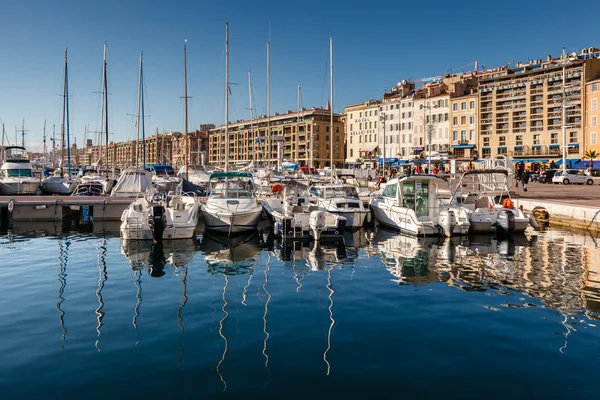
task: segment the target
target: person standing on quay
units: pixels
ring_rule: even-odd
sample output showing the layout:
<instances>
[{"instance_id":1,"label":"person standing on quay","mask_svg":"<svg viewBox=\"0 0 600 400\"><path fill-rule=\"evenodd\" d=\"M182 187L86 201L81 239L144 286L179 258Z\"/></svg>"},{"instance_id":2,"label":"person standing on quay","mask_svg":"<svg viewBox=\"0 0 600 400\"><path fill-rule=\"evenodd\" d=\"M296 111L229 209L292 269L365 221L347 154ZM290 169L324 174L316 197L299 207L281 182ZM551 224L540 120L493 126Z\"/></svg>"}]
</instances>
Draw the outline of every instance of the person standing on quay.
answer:
<instances>
[{"instance_id":1,"label":"person standing on quay","mask_svg":"<svg viewBox=\"0 0 600 400\"><path fill-rule=\"evenodd\" d=\"M529 181L529 172L526 170L522 172L521 177L521 181L523 185L523 189L526 193L527 191L527 185Z\"/></svg>"}]
</instances>

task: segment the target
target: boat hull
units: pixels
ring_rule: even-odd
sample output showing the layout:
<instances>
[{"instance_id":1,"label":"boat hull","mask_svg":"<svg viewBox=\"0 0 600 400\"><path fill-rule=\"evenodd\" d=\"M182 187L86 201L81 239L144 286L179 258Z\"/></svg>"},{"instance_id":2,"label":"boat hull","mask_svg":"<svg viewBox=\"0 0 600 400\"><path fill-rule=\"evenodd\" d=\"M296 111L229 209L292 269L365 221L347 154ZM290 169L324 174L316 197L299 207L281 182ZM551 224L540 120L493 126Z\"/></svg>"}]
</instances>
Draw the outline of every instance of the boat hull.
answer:
<instances>
[{"instance_id":1,"label":"boat hull","mask_svg":"<svg viewBox=\"0 0 600 400\"><path fill-rule=\"evenodd\" d=\"M44 193L51 194L66 195L70 195L75 189L77 185L73 182L63 181L47 181L41 183L41 189Z\"/></svg>"},{"instance_id":2,"label":"boat hull","mask_svg":"<svg viewBox=\"0 0 600 400\"><path fill-rule=\"evenodd\" d=\"M152 228L147 224L122 223L120 229L121 237L126 240L153 240L154 236ZM165 240L178 239L189 239L194 237L195 230L195 226L180 226L166 225L161 238Z\"/></svg>"},{"instance_id":3,"label":"boat hull","mask_svg":"<svg viewBox=\"0 0 600 400\"><path fill-rule=\"evenodd\" d=\"M359 211L352 211L348 212L344 211L339 212L335 211L328 211L342 216L346 219L346 230L357 230L363 227L364 222L367 216L370 212L370 210L361 210Z\"/></svg>"},{"instance_id":4,"label":"boat hull","mask_svg":"<svg viewBox=\"0 0 600 400\"><path fill-rule=\"evenodd\" d=\"M402 212L403 209L396 207L379 207L381 206L370 204L373 210L374 216L379 223L387 227L403 233L415 236L438 236L440 232L432 221L419 223L413 219L413 217L406 212Z\"/></svg>"},{"instance_id":5,"label":"boat hull","mask_svg":"<svg viewBox=\"0 0 600 400\"><path fill-rule=\"evenodd\" d=\"M202 206L202 213L206 229L218 232L235 233L248 231L256 229L263 210L262 207L258 206L252 210L241 212L226 211L221 209L215 210Z\"/></svg>"},{"instance_id":6,"label":"boat hull","mask_svg":"<svg viewBox=\"0 0 600 400\"><path fill-rule=\"evenodd\" d=\"M35 194L37 190L40 185L40 180L13 181L2 180L0 183L0 194L7 195L28 195Z\"/></svg>"}]
</instances>

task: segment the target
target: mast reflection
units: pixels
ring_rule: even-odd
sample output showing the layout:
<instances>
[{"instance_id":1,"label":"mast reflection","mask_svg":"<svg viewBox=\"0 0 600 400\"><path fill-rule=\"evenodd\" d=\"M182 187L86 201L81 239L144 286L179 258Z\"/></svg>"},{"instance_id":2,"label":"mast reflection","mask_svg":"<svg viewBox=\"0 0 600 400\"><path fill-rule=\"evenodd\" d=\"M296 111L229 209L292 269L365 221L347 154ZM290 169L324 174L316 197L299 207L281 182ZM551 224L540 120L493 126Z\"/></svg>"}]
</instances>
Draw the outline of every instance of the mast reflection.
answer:
<instances>
[{"instance_id":1,"label":"mast reflection","mask_svg":"<svg viewBox=\"0 0 600 400\"><path fill-rule=\"evenodd\" d=\"M95 344L96 349L100 351L99 343L101 331L101 327L104 325L103 320L105 313L102 311L104 307L104 303L102 295L102 291L105 285L107 279L107 275L106 256L107 250L106 246L107 240L103 238L102 245L99 245L98 252L98 266L99 274L98 287L96 293L97 298L98 302L98 306L95 311L97 318L97 327L96 325L97 338Z\"/></svg>"},{"instance_id":2,"label":"mast reflection","mask_svg":"<svg viewBox=\"0 0 600 400\"><path fill-rule=\"evenodd\" d=\"M65 312L62 308L62 305L65 300L64 296L67 280L66 281L67 275L68 251L71 241L65 238L64 245L62 239L58 241L59 247L59 270L58 279L59 283L58 296L58 301L56 307L59 312L59 321L62 331L61 340L62 338L61 350L64 350L64 345L66 340L67 332L64 319Z\"/></svg>"}]
</instances>

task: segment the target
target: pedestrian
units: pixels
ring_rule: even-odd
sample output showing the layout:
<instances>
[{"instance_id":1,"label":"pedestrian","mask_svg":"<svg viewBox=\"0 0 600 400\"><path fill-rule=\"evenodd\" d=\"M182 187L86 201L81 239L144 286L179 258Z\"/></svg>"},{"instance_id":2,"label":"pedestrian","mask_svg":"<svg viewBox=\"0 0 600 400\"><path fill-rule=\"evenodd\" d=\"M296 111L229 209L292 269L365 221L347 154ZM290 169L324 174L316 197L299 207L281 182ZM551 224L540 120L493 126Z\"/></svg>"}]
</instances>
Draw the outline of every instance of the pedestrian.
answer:
<instances>
[{"instance_id":1,"label":"pedestrian","mask_svg":"<svg viewBox=\"0 0 600 400\"><path fill-rule=\"evenodd\" d=\"M439 171L437 167L434 167L433 170L433 174L436 175L437 175Z\"/></svg>"},{"instance_id":2,"label":"pedestrian","mask_svg":"<svg viewBox=\"0 0 600 400\"><path fill-rule=\"evenodd\" d=\"M519 184L519 180L520 182L521 180L522 173L520 169L517 169L515 173L516 188L518 188Z\"/></svg>"},{"instance_id":3,"label":"pedestrian","mask_svg":"<svg viewBox=\"0 0 600 400\"><path fill-rule=\"evenodd\" d=\"M529 181L529 173L526 169L521 175L521 181L523 185L523 189L526 193L527 191L527 185Z\"/></svg>"}]
</instances>

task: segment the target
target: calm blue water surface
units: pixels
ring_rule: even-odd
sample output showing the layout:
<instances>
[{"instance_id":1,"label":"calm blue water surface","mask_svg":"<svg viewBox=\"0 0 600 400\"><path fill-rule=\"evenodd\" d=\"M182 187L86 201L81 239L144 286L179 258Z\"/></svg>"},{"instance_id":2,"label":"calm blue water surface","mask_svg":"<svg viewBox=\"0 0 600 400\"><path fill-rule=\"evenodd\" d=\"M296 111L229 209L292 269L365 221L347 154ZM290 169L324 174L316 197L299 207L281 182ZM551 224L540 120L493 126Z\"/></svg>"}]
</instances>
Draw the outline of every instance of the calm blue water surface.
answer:
<instances>
[{"instance_id":1,"label":"calm blue water surface","mask_svg":"<svg viewBox=\"0 0 600 400\"><path fill-rule=\"evenodd\" d=\"M150 243L124 243L118 236L118 226L101 224L77 230L57 225L24 225L0 235L0 391L2 398L319 398L442 398L446 399L517 398L600 398L596 375L600 359L600 270L598 238L552 230L499 241L488 236L447 240L410 238L383 230L355 232L339 242L325 245L278 243L261 232L230 239L199 232L197 240L165 242L161 248Z\"/></svg>"}]
</instances>

